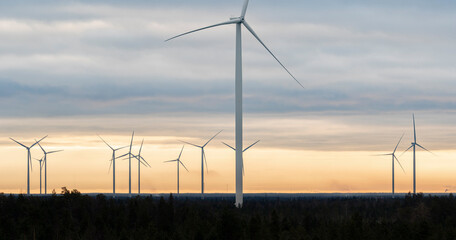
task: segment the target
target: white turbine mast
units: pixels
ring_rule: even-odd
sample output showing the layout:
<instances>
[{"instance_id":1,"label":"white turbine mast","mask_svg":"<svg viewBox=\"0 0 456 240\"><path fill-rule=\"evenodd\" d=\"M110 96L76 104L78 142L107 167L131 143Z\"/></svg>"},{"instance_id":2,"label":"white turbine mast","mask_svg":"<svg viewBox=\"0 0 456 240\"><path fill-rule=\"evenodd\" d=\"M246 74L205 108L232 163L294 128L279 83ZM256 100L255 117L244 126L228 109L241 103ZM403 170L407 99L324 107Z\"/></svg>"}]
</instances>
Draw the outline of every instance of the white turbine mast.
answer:
<instances>
[{"instance_id":1,"label":"white turbine mast","mask_svg":"<svg viewBox=\"0 0 456 240\"><path fill-rule=\"evenodd\" d=\"M304 87L278 59L269 49L254 31L252 27L246 22L245 17L249 1L250 0L245 0L240 17L231 18L227 21L194 30L172 37L164 41L168 41L191 33L207 29L224 25L236 24L236 48L235 53L236 53L235 76L235 135L236 157L236 198L235 205L238 207L242 207L243 201L243 178L242 174L243 156L242 152L243 146L243 121L242 98L242 49L241 26L243 25L259 42L294 80L302 87Z\"/></svg>"},{"instance_id":2,"label":"white turbine mast","mask_svg":"<svg viewBox=\"0 0 456 240\"><path fill-rule=\"evenodd\" d=\"M129 146L129 152L121 156L120 156L116 158L121 158L127 156L128 156L129 164L129 195L130 199L132 197L131 190L131 157L135 157L135 155L130 151L132 151L132 147L134 135L134 130L132 133L131 142Z\"/></svg>"},{"instance_id":3,"label":"white turbine mast","mask_svg":"<svg viewBox=\"0 0 456 240\"><path fill-rule=\"evenodd\" d=\"M183 150L185 145L183 145L180 153L177 159L166 161L164 161L164 163L175 162L177 163L177 195L179 196L180 193L179 188L179 166L182 165L188 173L188 170L181 160L180 159L182 155Z\"/></svg>"},{"instance_id":4,"label":"white turbine mast","mask_svg":"<svg viewBox=\"0 0 456 240\"><path fill-rule=\"evenodd\" d=\"M108 172L108 174L110 170L112 165L113 171L113 198L116 198L116 193L115 189L116 189L115 185L116 181L115 179L116 167L115 161L116 159L115 155L116 151L123 149L129 146L118 147L120 148L114 148L107 143L102 137L98 135L98 136L112 151L112 159L111 159L109 168Z\"/></svg>"},{"instance_id":5,"label":"white turbine mast","mask_svg":"<svg viewBox=\"0 0 456 240\"><path fill-rule=\"evenodd\" d=\"M145 167L151 167L147 161L141 156L142 146L143 148L144 138L141 143L141 144L138 155L131 154L133 155L131 156L135 158L138 160L138 195L140 195L140 167L142 163Z\"/></svg>"},{"instance_id":6,"label":"white turbine mast","mask_svg":"<svg viewBox=\"0 0 456 240\"><path fill-rule=\"evenodd\" d=\"M416 146L417 146L428 152L433 153L429 151L429 150L417 143L416 138L416 134L415 121L414 114L412 114L413 120L413 132L414 136L413 141L410 146L410 147L405 150L401 155L408 151L411 148L413 148L413 194L416 194Z\"/></svg>"},{"instance_id":7,"label":"white turbine mast","mask_svg":"<svg viewBox=\"0 0 456 240\"><path fill-rule=\"evenodd\" d=\"M43 151L44 157L44 163L43 161L44 167L44 190L45 196L47 193L47 155L50 154L60 152L64 150L58 150L47 152L44 149L39 142L38 145L41 149Z\"/></svg>"},{"instance_id":8,"label":"white turbine mast","mask_svg":"<svg viewBox=\"0 0 456 240\"><path fill-rule=\"evenodd\" d=\"M404 173L405 173L405 171L401 164L399 160L396 156L395 153L404 135L404 133L399 140L397 144L392 153L384 154L380 154L375 156L392 156L392 198L394 198L395 190L395 159L397 162L400 166Z\"/></svg>"},{"instance_id":9,"label":"white turbine mast","mask_svg":"<svg viewBox=\"0 0 456 240\"><path fill-rule=\"evenodd\" d=\"M40 173L39 171L40 175L40 196L42 193L42 170L44 163L44 157L40 158L42 159L36 159L35 157L35 160L39 162L40 168Z\"/></svg>"},{"instance_id":10,"label":"white turbine mast","mask_svg":"<svg viewBox=\"0 0 456 240\"><path fill-rule=\"evenodd\" d=\"M30 195L30 171L32 167L31 154L31 148L32 148L41 141L45 138L48 136L46 136L42 138L38 141L34 141L36 142L29 147L28 147L21 143L17 141L10 137L10 139L23 147L27 149L27 195Z\"/></svg>"},{"instance_id":11,"label":"white turbine mast","mask_svg":"<svg viewBox=\"0 0 456 240\"><path fill-rule=\"evenodd\" d=\"M204 162L206 165L206 169L208 173L207 159L206 161L206 158L204 148L206 146L219 134L224 130L221 130L211 138L203 145L202 146L191 143L184 141L180 141L182 142L196 147L201 148L201 198L204 199Z\"/></svg>"}]
</instances>

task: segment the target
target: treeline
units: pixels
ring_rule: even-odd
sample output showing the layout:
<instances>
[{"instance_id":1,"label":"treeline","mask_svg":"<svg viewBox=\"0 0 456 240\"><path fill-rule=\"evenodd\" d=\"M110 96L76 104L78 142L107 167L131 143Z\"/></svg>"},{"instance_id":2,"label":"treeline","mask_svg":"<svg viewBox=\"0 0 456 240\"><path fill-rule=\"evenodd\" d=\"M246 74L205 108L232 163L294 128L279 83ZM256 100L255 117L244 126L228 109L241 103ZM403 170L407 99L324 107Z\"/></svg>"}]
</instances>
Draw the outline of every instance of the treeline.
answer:
<instances>
[{"instance_id":1,"label":"treeline","mask_svg":"<svg viewBox=\"0 0 456 240\"><path fill-rule=\"evenodd\" d=\"M246 198L244 208L238 209L233 206L233 199L211 198L204 200L193 198L175 198L171 195L165 198L149 197L141 197L118 199L107 198L103 195L92 197L80 193L76 190L70 191L65 188L61 194L54 194L48 197L34 197L6 195L0 194L0 239L199 239L329 239L333 240L342 239L456 239L456 200L452 195L440 197L417 195L408 195L404 198L320 198Z\"/></svg>"}]
</instances>

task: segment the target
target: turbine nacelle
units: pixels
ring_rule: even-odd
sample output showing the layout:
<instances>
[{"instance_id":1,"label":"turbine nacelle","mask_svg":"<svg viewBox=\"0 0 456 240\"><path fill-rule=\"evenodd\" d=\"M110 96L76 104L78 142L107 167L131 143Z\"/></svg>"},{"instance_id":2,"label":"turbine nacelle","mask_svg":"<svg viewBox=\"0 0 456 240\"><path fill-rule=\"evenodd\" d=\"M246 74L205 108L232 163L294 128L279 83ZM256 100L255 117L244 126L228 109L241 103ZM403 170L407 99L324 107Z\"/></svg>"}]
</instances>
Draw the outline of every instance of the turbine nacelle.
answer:
<instances>
[{"instance_id":1,"label":"turbine nacelle","mask_svg":"<svg viewBox=\"0 0 456 240\"><path fill-rule=\"evenodd\" d=\"M244 20L244 18L238 17L232 17L231 16L230 21L233 21L238 20L238 23L242 23Z\"/></svg>"}]
</instances>

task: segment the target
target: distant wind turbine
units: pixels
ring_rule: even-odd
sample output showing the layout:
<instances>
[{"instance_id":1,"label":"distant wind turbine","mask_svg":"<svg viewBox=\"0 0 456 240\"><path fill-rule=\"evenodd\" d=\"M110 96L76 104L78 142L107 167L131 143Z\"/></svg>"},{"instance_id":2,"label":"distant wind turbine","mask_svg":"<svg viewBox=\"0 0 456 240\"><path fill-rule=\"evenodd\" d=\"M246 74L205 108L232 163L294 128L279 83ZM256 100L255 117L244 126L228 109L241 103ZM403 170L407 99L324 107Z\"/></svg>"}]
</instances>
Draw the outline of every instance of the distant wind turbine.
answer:
<instances>
[{"instance_id":1,"label":"distant wind turbine","mask_svg":"<svg viewBox=\"0 0 456 240\"><path fill-rule=\"evenodd\" d=\"M416 194L416 146L417 146L428 152L433 153L431 152L416 142L416 133L415 122L414 113L413 116L413 126L414 138L414 142L412 142L410 147L402 153L402 154L406 152L411 148L413 148L413 194Z\"/></svg>"},{"instance_id":2,"label":"distant wind turbine","mask_svg":"<svg viewBox=\"0 0 456 240\"><path fill-rule=\"evenodd\" d=\"M261 140L258 140L243 150L242 152L244 152L255 145L256 144ZM224 142L222 142L223 144L235 151L236 149L233 147ZM242 165L242 172L244 176L245 174L244 169L244 165Z\"/></svg>"},{"instance_id":3,"label":"distant wind turbine","mask_svg":"<svg viewBox=\"0 0 456 240\"><path fill-rule=\"evenodd\" d=\"M60 152L64 150L57 150L48 152L47 153L41 145L42 144L38 143L39 147L40 147L44 154L44 168L45 172L44 176L45 180L44 182L45 182L44 186L45 194L47 194L47 155L50 154Z\"/></svg>"},{"instance_id":4,"label":"distant wind turbine","mask_svg":"<svg viewBox=\"0 0 456 240\"><path fill-rule=\"evenodd\" d=\"M131 155L138 160L138 195L140 195L140 167L142 163L145 167L151 167L147 161L141 156L142 146L143 148L144 138L141 143L141 144L138 155Z\"/></svg>"},{"instance_id":5,"label":"distant wind turbine","mask_svg":"<svg viewBox=\"0 0 456 240\"><path fill-rule=\"evenodd\" d=\"M98 136L112 151L112 158L111 160L109 169L110 169L112 164L113 172L113 198L117 197L116 196L115 187L115 173L116 173L115 169L116 165L115 162L116 158L115 156L115 152L124 148L128 147L129 146L120 147L115 149L108 144L102 137L98 135Z\"/></svg>"},{"instance_id":6,"label":"distant wind turbine","mask_svg":"<svg viewBox=\"0 0 456 240\"><path fill-rule=\"evenodd\" d=\"M42 138L38 141L34 141L36 142L29 147L28 147L21 143L17 141L12 138L9 138L13 141L27 149L27 195L30 195L30 170L32 166L31 155L31 151L30 153L31 148L37 144L45 138L48 136L46 136Z\"/></svg>"},{"instance_id":7,"label":"distant wind turbine","mask_svg":"<svg viewBox=\"0 0 456 240\"><path fill-rule=\"evenodd\" d=\"M210 139L203 145L201 146L190 143L185 141L180 141L182 142L196 147L201 148L201 195L202 193L201 198L204 199L204 162L206 163L206 167L208 170L207 165L207 161L205 155L204 147L209 144L210 141L214 139L217 135L221 133L224 130L221 130Z\"/></svg>"},{"instance_id":8,"label":"distant wind turbine","mask_svg":"<svg viewBox=\"0 0 456 240\"><path fill-rule=\"evenodd\" d=\"M44 164L44 157L40 158L42 159L37 159L35 157L35 161L36 160L39 162L40 168L40 196L42 193L42 168Z\"/></svg>"},{"instance_id":9,"label":"distant wind turbine","mask_svg":"<svg viewBox=\"0 0 456 240\"><path fill-rule=\"evenodd\" d=\"M131 142L129 148L129 152L121 156L120 156L116 158L121 158L127 156L128 156L129 162L129 195L130 199L132 197L131 190L131 157L135 157L135 155L130 151L132 151L132 147L134 135L134 130L132 133Z\"/></svg>"},{"instance_id":10,"label":"distant wind turbine","mask_svg":"<svg viewBox=\"0 0 456 240\"><path fill-rule=\"evenodd\" d=\"M207 29L224 25L236 24L236 44L235 83L235 135L236 157L236 198L235 205L238 207L242 207L243 201L243 178L242 174L243 156L242 148L243 150L243 121L242 98L242 49L241 26L243 25L259 42L294 80L302 87L303 86L268 48L254 31L250 25L245 21L245 17L249 1L250 0L245 0L240 16L232 18L228 21L212 25L187 32L173 37L166 40L167 41L192 33L206 29Z\"/></svg>"},{"instance_id":11,"label":"distant wind turbine","mask_svg":"<svg viewBox=\"0 0 456 240\"><path fill-rule=\"evenodd\" d=\"M399 140L397 144L392 153L376 155L377 156L392 156L392 196L394 199L395 189L395 163L394 165L395 160L396 160L398 164L399 164L405 174L405 171L400 162L396 156L395 153L397 149L397 148L401 141L404 135L404 133Z\"/></svg>"},{"instance_id":12,"label":"distant wind turbine","mask_svg":"<svg viewBox=\"0 0 456 240\"><path fill-rule=\"evenodd\" d=\"M177 159L173 160L165 161L165 163L174 162L178 163L177 164L177 192L178 196L180 194L179 191L179 165L182 165L188 173L188 170L181 160L180 160L185 144L184 147L183 145L180 153Z\"/></svg>"}]
</instances>

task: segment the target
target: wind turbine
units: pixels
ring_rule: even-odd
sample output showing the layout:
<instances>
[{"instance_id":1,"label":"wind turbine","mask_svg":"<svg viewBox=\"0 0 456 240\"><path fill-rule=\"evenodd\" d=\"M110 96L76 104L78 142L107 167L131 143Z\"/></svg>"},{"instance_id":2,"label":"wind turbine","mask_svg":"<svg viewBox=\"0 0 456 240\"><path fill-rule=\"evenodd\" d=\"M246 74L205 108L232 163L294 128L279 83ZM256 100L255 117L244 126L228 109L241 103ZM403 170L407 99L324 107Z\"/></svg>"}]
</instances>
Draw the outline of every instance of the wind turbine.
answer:
<instances>
[{"instance_id":1,"label":"wind turbine","mask_svg":"<svg viewBox=\"0 0 456 240\"><path fill-rule=\"evenodd\" d=\"M40 196L42 193L42 168L44 164L44 157L40 158L42 159L36 159L35 157L35 160L39 162L40 166Z\"/></svg>"},{"instance_id":2,"label":"wind turbine","mask_svg":"<svg viewBox=\"0 0 456 240\"><path fill-rule=\"evenodd\" d=\"M207 167L207 161L205 156L204 147L219 134L224 130L221 130L210 139L203 145L202 146L193 144L185 141L180 141L182 142L196 147L201 148L201 186L201 194L202 194L201 198L204 199L204 161L206 164L206 169Z\"/></svg>"},{"instance_id":3,"label":"wind turbine","mask_svg":"<svg viewBox=\"0 0 456 240\"><path fill-rule=\"evenodd\" d=\"M236 52L235 75L235 135L236 157L236 200L235 205L238 207L242 207L243 201L243 178L242 174L243 156L242 148L243 150L243 121L242 98L242 49L241 26L243 25L259 42L272 56L282 67L300 86L304 88L303 86L268 48L254 31L250 25L246 22L245 17L249 1L250 0L245 0L240 16L232 18L228 21L208 26L187 32L184 33L165 40L168 41L188 34L210 28L226 25L235 24L236 26L236 47L235 54Z\"/></svg>"},{"instance_id":4,"label":"wind turbine","mask_svg":"<svg viewBox=\"0 0 456 240\"><path fill-rule=\"evenodd\" d=\"M395 189L395 163L394 165L395 160L396 160L398 164L399 164L405 174L405 171L400 162L396 156L395 153L397 149L397 148L401 141L404 135L405 134L403 134L397 144L392 153L376 155L377 156L392 156L392 196L394 199Z\"/></svg>"},{"instance_id":5,"label":"wind turbine","mask_svg":"<svg viewBox=\"0 0 456 240\"><path fill-rule=\"evenodd\" d=\"M17 141L10 137L11 140L22 146L27 149L27 195L30 195L30 169L32 164L31 159L31 151L30 153L31 148L37 144L45 138L48 136L46 136L42 138L38 141L34 141L36 142L29 147L28 147L21 143Z\"/></svg>"},{"instance_id":6,"label":"wind turbine","mask_svg":"<svg viewBox=\"0 0 456 240\"><path fill-rule=\"evenodd\" d=\"M431 152L416 142L416 133L415 122L414 113L413 116L413 124L414 140L409 148L402 153L402 154L409 150L411 148L413 148L413 194L416 194L416 146L417 146L428 152L433 153Z\"/></svg>"},{"instance_id":7,"label":"wind turbine","mask_svg":"<svg viewBox=\"0 0 456 240\"><path fill-rule=\"evenodd\" d=\"M102 137L98 135L98 136L112 151L112 158L109 169L110 169L112 164L113 169L113 198L117 197L116 196L115 187L115 162L116 158L115 156L115 152L124 148L129 147L127 146L126 146L118 148L115 149L108 144Z\"/></svg>"},{"instance_id":8,"label":"wind turbine","mask_svg":"<svg viewBox=\"0 0 456 240\"><path fill-rule=\"evenodd\" d=\"M141 155L141 153L143 145L144 139L143 139L141 143L141 147L140 147L138 155L131 155L134 157L138 160L138 195L140 195L140 167L142 163L145 167L151 167L147 162Z\"/></svg>"},{"instance_id":9,"label":"wind turbine","mask_svg":"<svg viewBox=\"0 0 456 240\"><path fill-rule=\"evenodd\" d=\"M178 196L180 194L179 191L179 165L182 165L188 173L188 170L185 165L184 165L180 159L185 145L184 144L179 155L177 159L173 160L165 161L165 163L172 162L176 162L177 164L177 192Z\"/></svg>"},{"instance_id":10,"label":"wind turbine","mask_svg":"<svg viewBox=\"0 0 456 240\"><path fill-rule=\"evenodd\" d=\"M44 173L45 178L45 182L44 186L45 194L47 194L47 154L50 154L60 152L64 150L58 150L47 152L46 152L40 144L41 143L38 143L39 147L40 147L44 154L44 165L45 175Z\"/></svg>"},{"instance_id":11,"label":"wind turbine","mask_svg":"<svg viewBox=\"0 0 456 240\"><path fill-rule=\"evenodd\" d=\"M244 152L259 142L261 140L258 140L243 150L242 152ZM236 151L236 149L224 142L222 142L223 144L232 149L235 151ZM243 175L245 175L244 171L244 167L242 164L242 171Z\"/></svg>"},{"instance_id":12,"label":"wind turbine","mask_svg":"<svg viewBox=\"0 0 456 240\"><path fill-rule=\"evenodd\" d=\"M135 157L134 153L133 155L131 151L132 150L132 146L134 135L134 131L133 131L131 139L130 148L129 147L129 152L121 156L120 156L116 158L121 158L127 156L128 154L129 164L129 195L130 199L132 197L131 190L131 157Z\"/></svg>"}]
</instances>

